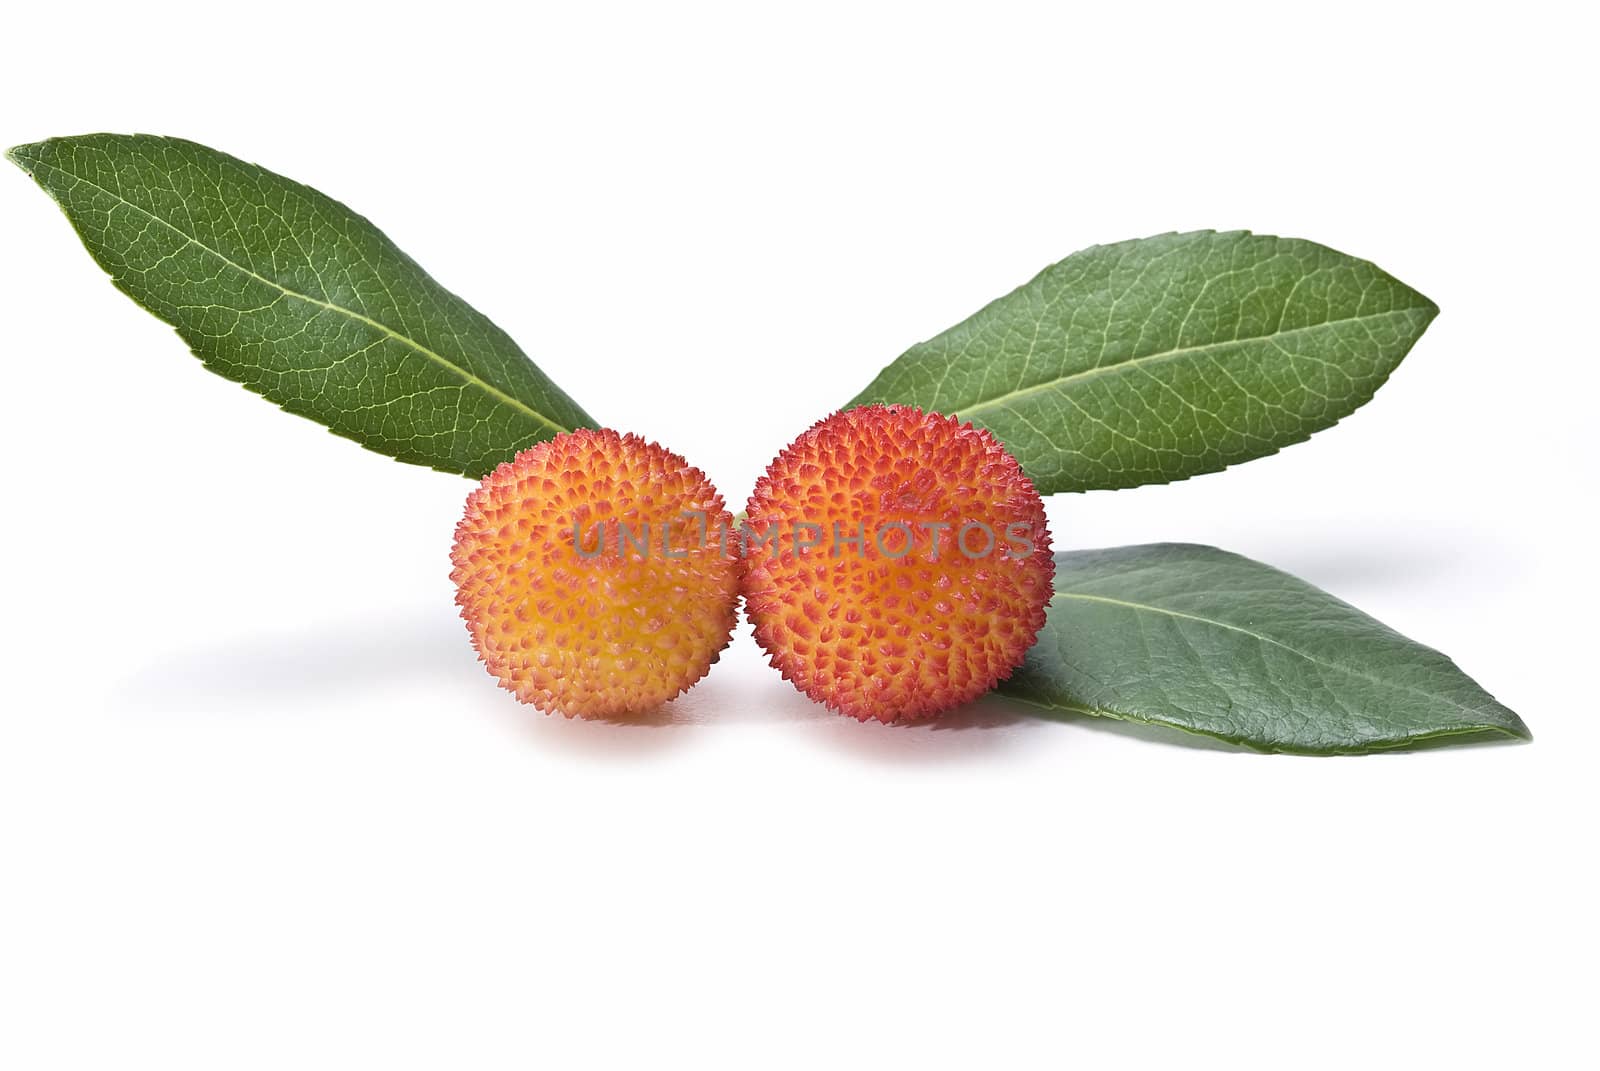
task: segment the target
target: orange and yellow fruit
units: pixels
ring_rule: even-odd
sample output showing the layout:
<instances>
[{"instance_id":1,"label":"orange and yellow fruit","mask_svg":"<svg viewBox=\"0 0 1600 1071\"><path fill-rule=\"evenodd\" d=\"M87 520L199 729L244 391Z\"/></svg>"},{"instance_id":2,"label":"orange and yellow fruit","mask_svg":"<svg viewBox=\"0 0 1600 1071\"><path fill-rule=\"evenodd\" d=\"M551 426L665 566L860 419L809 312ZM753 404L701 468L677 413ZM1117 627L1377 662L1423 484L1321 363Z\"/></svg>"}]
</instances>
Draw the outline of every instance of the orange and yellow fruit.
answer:
<instances>
[{"instance_id":1,"label":"orange and yellow fruit","mask_svg":"<svg viewBox=\"0 0 1600 1071\"><path fill-rule=\"evenodd\" d=\"M581 429L535 445L489 473L468 499L451 554L459 607L481 660L503 687L547 713L604 718L637 715L673 698L704 676L730 638L736 619L737 563L716 536L731 523L723 501L704 475L678 455L631 434Z\"/></svg>"},{"instance_id":2,"label":"orange and yellow fruit","mask_svg":"<svg viewBox=\"0 0 1600 1071\"><path fill-rule=\"evenodd\" d=\"M981 696L1018 666L1043 625L1054 572L1042 500L1015 460L989 432L911 407L873 405L836 413L805 432L773 461L749 500L742 589L756 638L776 668L802 692L853 718L886 722L927 718Z\"/></svg>"}]
</instances>

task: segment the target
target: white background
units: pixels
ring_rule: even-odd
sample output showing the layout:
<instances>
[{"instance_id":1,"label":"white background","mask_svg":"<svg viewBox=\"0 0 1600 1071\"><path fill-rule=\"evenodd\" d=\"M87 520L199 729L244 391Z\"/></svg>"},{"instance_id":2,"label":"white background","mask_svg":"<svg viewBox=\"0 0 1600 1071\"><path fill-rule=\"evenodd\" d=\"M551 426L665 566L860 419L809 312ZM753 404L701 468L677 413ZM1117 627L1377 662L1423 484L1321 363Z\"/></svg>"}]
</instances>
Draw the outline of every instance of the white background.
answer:
<instances>
[{"instance_id":1,"label":"white background","mask_svg":"<svg viewBox=\"0 0 1600 1071\"><path fill-rule=\"evenodd\" d=\"M0 173L0 299L4 315L4 697L0 726L0 1065L9 1068L474 1068L605 1066L1595 1067L1593 475L1596 374L1593 31L1571 10L1527 2L1491 15L1379 5L938 7L514 8L207 4L15 5L2 18L0 141L107 130L181 134L259 162L347 201L506 329L599 420L655 438L702 466L736 506L784 442L857 392L885 362L1080 246L1177 229L1240 228L1311 238L1373 260L1438 301L1444 312L1370 407L1280 456L1174 486L1056 498L1049 507L1058 548L1179 540L1213 543L1296 572L1447 654L1529 721L1536 743L1356 759L1266 758L1107 723L1045 721L992 701L931 728L861 726L811 705L767 668L744 630L707 681L647 727L566 722L516 706L477 665L453 609L446 552L468 483L373 456L204 372L171 331L112 290L46 197L19 171Z\"/></svg>"}]
</instances>

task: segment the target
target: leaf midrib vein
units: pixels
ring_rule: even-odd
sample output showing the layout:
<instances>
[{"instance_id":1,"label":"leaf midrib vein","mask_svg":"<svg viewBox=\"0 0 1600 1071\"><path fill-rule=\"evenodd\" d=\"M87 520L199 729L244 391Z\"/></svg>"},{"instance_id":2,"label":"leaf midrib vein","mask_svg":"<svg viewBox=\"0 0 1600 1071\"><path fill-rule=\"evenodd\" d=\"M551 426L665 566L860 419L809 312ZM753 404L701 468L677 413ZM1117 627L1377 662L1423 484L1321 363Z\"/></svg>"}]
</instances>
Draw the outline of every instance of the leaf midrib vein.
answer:
<instances>
[{"instance_id":1,"label":"leaf midrib vein","mask_svg":"<svg viewBox=\"0 0 1600 1071\"><path fill-rule=\"evenodd\" d=\"M286 296L346 317L380 332L408 347L461 378L467 385L477 387L492 397L526 414L558 433L564 433L571 430L416 340L352 309L293 290L238 263L166 219L98 183L48 162L36 158L29 161L35 168L47 168L99 191L169 229L189 243L211 255L238 272L276 290Z\"/></svg>"},{"instance_id":2,"label":"leaf midrib vein","mask_svg":"<svg viewBox=\"0 0 1600 1071\"><path fill-rule=\"evenodd\" d=\"M1306 332L1332 328L1342 324L1410 314L1426 311L1426 306L1409 306L1403 308L1339 318L1291 329L1144 354L1021 387L990 399L980 399L969 405L952 407L949 412L964 416L1004 405L1020 397L1055 389L1064 385L1139 368L1147 364L1206 353L1213 350L1257 342L1273 342Z\"/></svg>"}]
</instances>

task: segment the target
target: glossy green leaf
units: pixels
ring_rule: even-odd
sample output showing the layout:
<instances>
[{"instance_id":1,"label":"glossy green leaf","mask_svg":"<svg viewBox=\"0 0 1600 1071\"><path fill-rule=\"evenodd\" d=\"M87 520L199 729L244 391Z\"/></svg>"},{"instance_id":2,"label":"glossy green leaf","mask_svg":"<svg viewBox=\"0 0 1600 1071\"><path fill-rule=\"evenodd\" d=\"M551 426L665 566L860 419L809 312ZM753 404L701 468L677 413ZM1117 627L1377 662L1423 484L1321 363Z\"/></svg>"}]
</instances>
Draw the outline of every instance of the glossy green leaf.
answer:
<instances>
[{"instance_id":1,"label":"glossy green leaf","mask_svg":"<svg viewBox=\"0 0 1600 1071\"><path fill-rule=\"evenodd\" d=\"M850 405L892 401L959 416L991 431L1007 444L1042 493L1118 488L1179 480L1270 454L1334 424L1371 398L1438 312L1432 302L1371 264L1307 241L1231 232L1193 232L1091 247L1047 268L1038 277L891 363Z\"/></svg>"},{"instance_id":2,"label":"glossy green leaf","mask_svg":"<svg viewBox=\"0 0 1600 1071\"><path fill-rule=\"evenodd\" d=\"M1530 738L1527 727L1443 655L1404 637L1353 607L1277 569L1212 547L1159 544L1060 554L1048 623L1024 664L999 690L1004 694L1048 709L1167 726L1267 751L1319 754L1358 753L1417 746L1432 741L1492 736Z\"/></svg>"},{"instance_id":3,"label":"glossy green leaf","mask_svg":"<svg viewBox=\"0 0 1600 1071\"><path fill-rule=\"evenodd\" d=\"M492 322L434 281L367 220L316 190L198 144L171 138L98 134L19 146L6 154L55 198L95 259L129 297L174 327L208 368L369 448L404 461L476 477L529 444L593 421Z\"/></svg>"}]
</instances>

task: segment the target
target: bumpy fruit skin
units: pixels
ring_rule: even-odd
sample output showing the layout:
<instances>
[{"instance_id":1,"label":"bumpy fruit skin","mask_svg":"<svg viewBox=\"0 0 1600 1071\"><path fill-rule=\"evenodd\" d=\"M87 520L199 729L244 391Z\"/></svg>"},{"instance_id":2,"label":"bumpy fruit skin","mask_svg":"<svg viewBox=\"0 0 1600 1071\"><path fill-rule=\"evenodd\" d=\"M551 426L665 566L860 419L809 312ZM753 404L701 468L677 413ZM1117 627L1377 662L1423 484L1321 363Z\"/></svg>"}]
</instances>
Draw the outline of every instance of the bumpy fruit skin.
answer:
<instances>
[{"instance_id":1,"label":"bumpy fruit skin","mask_svg":"<svg viewBox=\"0 0 1600 1071\"><path fill-rule=\"evenodd\" d=\"M716 537L731 521L721 498L703 474L679 456L629 433L580 430L537 444L495 469L469 496L451 553L458 604L480 658L503 687L545 712L593 718L619 717L642 713L678 695L704 676L728 641L736 621L737 563ZM648 531L648 551L620 538L619 522L635 538ZM705 537L696 519L683 517L686 510L705 514Z\"/></svg>"},{"instance_id":2,"label":"bumpy fruit skin","mask_svg":"<svg viewBox=\"0 0 1600 1071\"><path fill-rule=\"evenodd\" d=\"M1044 623L1054 570L1042 500L1015 460L989 432L911 407L874 405L840 412L811 427L775 459L749 499L747 526L752 530L742 578L747 613L772 665L807 695L850 717L886 722L927 718L982 695L1019 665ZM986 541L979 527L968 532L969 557L954 545L960 529L971 522L986 526L997 538L991 554L978 556ZM800 523L820 526L821 546L795 548L816 538L816 531L791 540L789 529ZM778 552L755 543L774 524L780 535ZM910 550L903 530L885 529L881 546L874 533L895 522L910 528ZM861 534L867 533L859 548L833 538ZM1027 532L1027 541L1006 539L1008 533Z\"/></svg>"}]
</instances>

